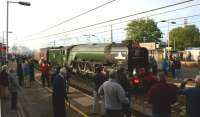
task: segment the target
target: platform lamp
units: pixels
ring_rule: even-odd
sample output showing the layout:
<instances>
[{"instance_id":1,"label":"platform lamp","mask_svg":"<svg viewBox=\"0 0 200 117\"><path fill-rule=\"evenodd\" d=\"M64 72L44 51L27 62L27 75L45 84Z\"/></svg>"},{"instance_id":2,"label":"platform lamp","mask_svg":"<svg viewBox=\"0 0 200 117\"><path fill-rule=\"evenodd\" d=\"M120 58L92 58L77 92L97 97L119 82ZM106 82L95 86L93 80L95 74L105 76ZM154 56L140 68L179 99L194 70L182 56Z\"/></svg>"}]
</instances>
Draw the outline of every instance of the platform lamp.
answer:
<instances>
[{"instance_id":1,"label":"platform lamp","mask_svg":"<svg viewBox=\"0 0 200 117\"><path fill-rule=\"evenodd\" d=\"M168 24L167 37L168 35L167 39L168 43L167 42L169 48L169 24L175 24L177 23L173 21L171 22L167 20L163 20L160 22L167 22Z\"/></svg>"},{"instance_id":2,"label":"platform lamp","mask_svg":"<svg viewBox=\"0 0 200 117\"><path fill-rule=\"evenodd\" d=\"M3 31L2 34L2 47L5 43L5 42L4 38L5 40L4 35L6 32L6 31ZM5 54L4 56L2 52L1 55L1 57L4 58L5 56ZM8 31L8 33L14 33L12 31ZM5 64L5 61L3 59L2 63ZM7 47L6 46L6 48L7 48Z\"/></svg>"},{"instance_id":3,"label":"platform lamp","mask_svg":"<svg viewBox=\"0 0 200 117\"><path fill-rule=\"evenodd\" d=\"M7 18L6 22L7 20L6 25L6 41L7 39L6 43L7 41L6 46L7 46L6 49L6 63L8 60L8 49L9 51L8 46L8 36L9 30L8 32L9 28L8 30L9 26L9 3L17 3L21 5L28 6L32 5L29 3L31 2L27 2L19 1L18 2L10 1L7 0Z\"/></svg>"}]
</instances>

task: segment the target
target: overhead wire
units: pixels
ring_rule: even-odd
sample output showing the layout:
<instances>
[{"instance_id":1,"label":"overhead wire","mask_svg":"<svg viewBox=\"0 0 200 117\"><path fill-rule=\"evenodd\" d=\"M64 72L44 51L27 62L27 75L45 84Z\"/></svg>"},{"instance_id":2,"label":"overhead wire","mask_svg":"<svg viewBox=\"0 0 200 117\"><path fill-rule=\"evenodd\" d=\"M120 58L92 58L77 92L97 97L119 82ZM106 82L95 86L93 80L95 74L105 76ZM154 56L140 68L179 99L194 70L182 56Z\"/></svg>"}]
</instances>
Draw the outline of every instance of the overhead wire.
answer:
<instances>
[{"instance_id":1,"label":"overhead wire","mask_svg":"<svg viewBox=\"0 0 200 117\"><path fill-rule=\"evenodd\" d=\"M65 39L61 39L56 41L61 41L65 40L66 41L70 41L66 39L68 39L72 40L73 39L79 38L82 36L76 36L74 37L69 37ZM93 34L96 35L98 34L98 36L101 32L102 33L110 32L110 30L105 30L107 31L97 32ZM187 25L191 25L195 23L199 23L200 21L200 20L196 21L187 23ZM176 23L178 24L173 24L173 26L180 26L185 24L183 23ZM126 28L116 28L118 29L113 29L113 31L124 29ZM122 34L124 34L124 32L118 32L117 35ZM161 26L163 27L159 27L162 28L169 27L167 26ZM95 36L95 37L96 37L97 36Z\"/></svg>"},{"instance_id":2,"label":"overhead wire","mask_svg":"<svg viewBox=\"0 0 200 117\"><path fill-rule=\"evenodd\" d=\"M59 26L65 23L75 19L88 13L95 10L100 8L113 2L117 0L112 0L110 1L105 3L98 6L94 8L79 14L68 19L61 22L50 27L43 30L30 35L28 36L33 36L39 34L43 32L47 32L46 31Z\"/></svg>"},{"instance_id":3,"label":"overhead wire","mask_svg":"<svg viewBox=\"0 0 200 117\"><path fill-rule=\"evenodd\" d=\"M177 8L179 9L169 10L164 12L153 14L146 16L140 18L140 19L148 17L150 17L154 16L168 13L180 10L190 8L195 6L199 6L200 4L197 4L193 5L185 7ZM135 20L138 18L134 19L133 19L120 22L109 24L111 25L105 25L93 28L81 31L78 32L78 33L87 31L99 28L107 27L113 25L124 23ZM180 17L180 19L187 17L187 18L191 17L195 17L197 15L192 15L190 16ZM173 19L167 19L166 21L172 20L176 20L177 18ZM68 33L66 31L63 33ZM69 30L68 32L70 32Z\"/></svg>"},{"instance_id":4,"label":"overhead wire","mask_svg":"<svg viewBox=\"0 0 200 117\"><path fill-rule=\"evenodd\" d=\"M166 21L177 20L178 19L189 18L193 17L200 16L200 14L196 14L194 15L187 16L174 18L168 19L164 20ZM50 37L59 35L61 34L56 34L52 35L49 35L37 38L30 39L18 40L21 41L33 40L37 40L38 39ZM163 21L161 20L162 21L157 21L157 23ZM81 31L78 33L82 32L86 32L84 31ZM104 32L106 31L101 31ZM200 5L200 4L199 3L199 5ZM114 29L113 28L113 30L114 30ZM109 31L110 31L110 30L109 29ZM62 34L63 34L63 33L62 32Z\"/></svg>"},{"instance_id":5,"label":"overhead wire","mask_svg":"<svg viewBox=\"0 0 200 117\"><path fill-rule=\"evenodd\" d=\"M79 28L74 29L62 32L52 34L44 36L39 37L40 38L44 38L56 35L65 34L63 33L71 32L82 29L92 27L98 25L103 24L114 21L130 17L146 13L162 9L178 5L186 3L193 1L194 0L188 0L186 1L177 3L169 5L168 5L161 7L145 11L137 13L130 15L125 16L118 18L113 19L105 21L90 25L81 27ZM196 6L198 5L192 5L193 6L189 6L189 7ZM30 39L33 40L31 39L37 39L38 37L35 38ZM175 9L175 11L177 10L179 9ZM160 13L156 14L157 15ZM29 40L29 39L25 39L28 40ZM200 5L199 3L198 6L199 5ZM187 8L186 6L185 8Z\"/></svg>"},{"instance_id":6,"label":"overhead wire","mask_svg":"<svg viewBox=\"0 0 200 117\"><path fill-rule=\"evenodd\" d=\"M196 4L194 5L193 5L185 7L177 8L179 9L169 10L164 12L153 14L146 16L140 18L140 19L148 17L150 17L154 16L168 13L176 11L185 9L190 8L195 6L199 6L200 4ZM137 19L132 19L130 20L123 21L121 22L113 23L109 25L105 25L93 28L81 31L80 31L77 33L84 32L95 29L106 27L113 25L124 23L135 20ZM186 17L187 18L191 17L200 16L198 14L196 15L187 16L183 17L179 17L180 20L181 19ZM166 21L174 20L179 19L177 18L173 18L175 19L167 19ZM65 32L67 33L66 30Z\"/></svg>"}]
</instances>

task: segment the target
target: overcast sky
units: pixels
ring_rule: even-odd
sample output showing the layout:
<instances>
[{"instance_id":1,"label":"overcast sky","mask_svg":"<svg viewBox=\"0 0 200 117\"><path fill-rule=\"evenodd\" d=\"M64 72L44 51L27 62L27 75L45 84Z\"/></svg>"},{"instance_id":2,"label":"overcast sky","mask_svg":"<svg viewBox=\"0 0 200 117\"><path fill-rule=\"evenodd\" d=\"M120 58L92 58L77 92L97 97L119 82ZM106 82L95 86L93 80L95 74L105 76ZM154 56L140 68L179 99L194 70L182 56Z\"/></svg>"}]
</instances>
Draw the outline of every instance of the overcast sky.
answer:
<instances>
[{"instance_id":1,"label":"overcast sky","mask_svg":"<svg viewBox=\"0 0 200 117\"><path fill-rule=\"evenodd\" d=\"M63 34L56 37L40 38L47 35L62 32L81 27L116 18L156 8L183 1L186 0L117 0L103 7L89 13L74 20L47 31L30 37L30 35L45 29L61 22L95 7L112 0L25 0L32 3L30 7L17 4L9 3L9 30L13 32L9 37L9 45L17 44L17 45L21 44L33 48L45 46L51 41L61 38L70 37L71 35L75 36L86 35L94 33L95 32L85 32L80 34L73 32ZM165 19L175 18L180 17L193 15L200 14L200 5L195 7L186 9L162 15L158 15L150 18L156 19L154 21L159 21ZM0 31L2 32L6 30L6 0L0 0ZM134 19L138 17L147 16L151 14L157 13L178 8L195 4L200 4L200 0L195 0L189 3L166 9L161 10L147 14L142 15L129 18L130 19ZM200 25L198 19L200 20L200 17L194 17L192 18L188 18L188 22L194 22L199 27ZM167 23L159 23L158 25L165 34L167 31ZM105 35L96 34L98 36L97 39L101 41L106 39L110 37L103 37ZM117 36L113 39L118 41L121 40L116 38L125 37L123 33L122 36ZM177 24L183 24L183 19L179 19L181 20L176 20ZM80 37L75 40L69 42L76 43L76 41L83 41ZM113 28L121 27L123 26L117 25L113 25ZM170 29L177 26L171 26L170 24ZM2 37L2 33L0 33L0 37ZM106 28L101 30L107 30ZM25 41L21 40L28 39ZM105 34L106 35L110 34Z\"/></svg>"}]
</instances>

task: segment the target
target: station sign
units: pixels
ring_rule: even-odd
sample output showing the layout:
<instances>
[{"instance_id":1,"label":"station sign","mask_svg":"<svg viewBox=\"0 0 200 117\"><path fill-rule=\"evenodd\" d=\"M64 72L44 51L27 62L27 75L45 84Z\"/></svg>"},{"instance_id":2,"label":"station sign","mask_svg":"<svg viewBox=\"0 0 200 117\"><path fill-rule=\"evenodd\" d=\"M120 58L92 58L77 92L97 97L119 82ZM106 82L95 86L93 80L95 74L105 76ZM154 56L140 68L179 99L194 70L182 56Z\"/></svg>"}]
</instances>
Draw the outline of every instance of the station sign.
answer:
<instances>
[{"instance_id":1,"label":"station sign","mask_svg":"<svg viewBox=\"0 0 200 117\"><path fill-rule=\"evenodd\" d=\"M156 48L156 43L155 42L152 42L148 43L140 43L140 46L143 47L147 48L149 50L155 50Z\"/></svg>"}]
</instances>

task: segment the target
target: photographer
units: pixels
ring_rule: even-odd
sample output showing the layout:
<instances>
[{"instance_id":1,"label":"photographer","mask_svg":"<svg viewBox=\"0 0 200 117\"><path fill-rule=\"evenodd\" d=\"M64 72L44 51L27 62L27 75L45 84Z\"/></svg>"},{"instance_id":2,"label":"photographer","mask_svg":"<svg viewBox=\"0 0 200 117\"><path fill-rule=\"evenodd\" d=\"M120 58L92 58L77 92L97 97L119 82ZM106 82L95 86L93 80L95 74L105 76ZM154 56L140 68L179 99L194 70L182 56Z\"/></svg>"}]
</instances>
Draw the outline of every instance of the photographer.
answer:
<instances>
[{"instance_id":1,"label":"photographer","mask_svg":"<svg viewBox=\"0 0 200 117\"><path fill-rule=\"evenodd\" d=\"M189 81L193 81L192 79L187 79L183 80L183 83L182 81L179 91L178 89L178 94L182 94L186 96L186 112L188 117L199 117L200 113L199 109L200 107L200 75L197 75L194 81L195 83L196 86L191 88L186 88L185 86Z\"/></svg>"}]
</instances>

